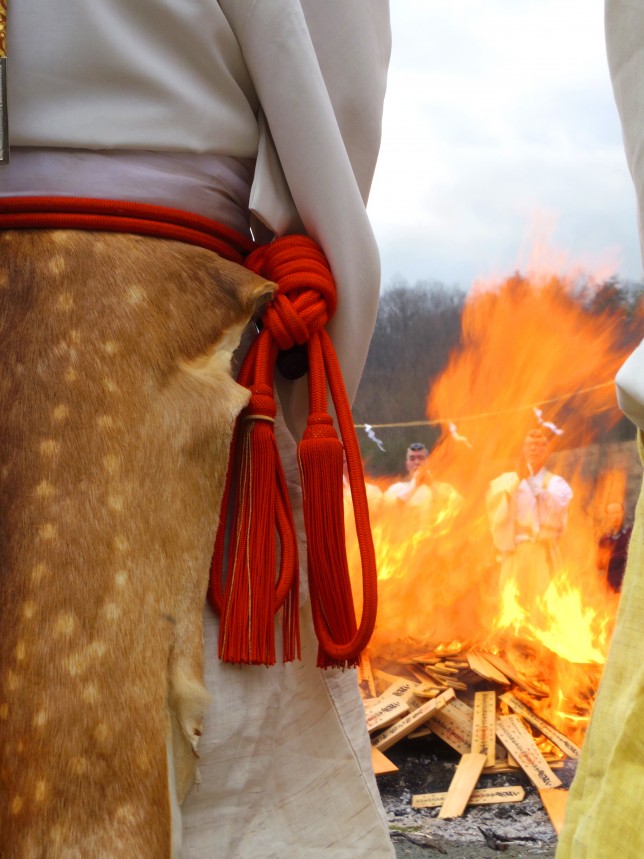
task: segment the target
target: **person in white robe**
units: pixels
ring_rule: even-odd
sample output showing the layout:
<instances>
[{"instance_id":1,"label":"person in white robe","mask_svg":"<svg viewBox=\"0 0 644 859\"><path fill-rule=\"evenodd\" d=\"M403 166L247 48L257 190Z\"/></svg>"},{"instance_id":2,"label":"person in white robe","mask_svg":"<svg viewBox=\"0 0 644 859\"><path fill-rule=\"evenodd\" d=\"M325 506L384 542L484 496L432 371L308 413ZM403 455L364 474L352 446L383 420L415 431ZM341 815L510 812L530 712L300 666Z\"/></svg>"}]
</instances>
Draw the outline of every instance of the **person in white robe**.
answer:
<instances>
[{"instance_id":1,"label":"person in white robe","mask_svg":"<svg viewBox=\"0 0 644 859\"><path fill-rule=\"evenodd\" d=\"M385 509L393 504L411 509L422 517L418 520L426 524L444 509L449 508L452 513L460 508L463 499L450 483L435 480L428 466L429 451L424 444L416 442L407 447L405 463L408 479L392 483L384 492Z\"/></svg>"},{"instance_id":2,"label":"person in white robe","mask_svg":"<svg viewBox=\"0 0 644 859\"><path fill-rule=\"evenodd\" d=\"M378 251L365 209L377 157L391 38L387 0L276 0L267 3L256 0L96 0L92 2L20 0L12 5L8 31L11 162L0 170L0 197L42 195L124 200L172 207L205 216L261 240L303 231L317 241L327 257L337 285L340 308L329 326L350 398L356 393L376 315L380 275ZM300 859L383 859L394 855L375 781L355 671L317 670L306 587L301 590L303 662L245 669L220 664L216 654L217 618L206 610L206 684L213 697L200 746L201 779L184 804L183 856L257 859L290 856ZM301 515L293 436L300 437L306 411L306 380L279 383L282 415L277 428L299 526Z\"/></svg>"},{"instance_id":3,"label":"person in white robe","mask_svg":"<svg viewBox=\"0 0 644 859\"><path fill-rule=\"evenodd\" d=\"M574 493L564 478L549 471L546 466L549 449L549 440L545 430L539 428L528 431L524 441L521 464L517 471L507 472L492 480L486 495L487 510L493 542L500 554L501 566L499 584L500 594L510 585L515 588L519 602L528 609L544 596L558 561L557 541L563 533L567 522L568 508Z\"/></svg>"}]
</instances>

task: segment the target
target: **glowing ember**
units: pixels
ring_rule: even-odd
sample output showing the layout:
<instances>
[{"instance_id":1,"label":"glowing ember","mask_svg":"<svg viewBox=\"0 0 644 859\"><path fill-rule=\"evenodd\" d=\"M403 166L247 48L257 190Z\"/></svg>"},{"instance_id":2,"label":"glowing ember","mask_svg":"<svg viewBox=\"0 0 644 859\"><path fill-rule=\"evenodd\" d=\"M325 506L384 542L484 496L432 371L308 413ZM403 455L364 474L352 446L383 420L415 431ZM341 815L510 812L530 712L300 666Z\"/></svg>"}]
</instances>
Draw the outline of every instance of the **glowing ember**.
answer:
<instances>
[{"instance_id":1,"label":"glowing ember","mask_svg":"<svg viewBox=\"0 0 644 859\"><path fill-rule=\"evenodd\" d=\"M514 277L497 289L474 292L464 311L462 347L428 395L427 418L442 424L444 434L426 464L424 479L431 493L436 481L451 484L457 492L445 502L411 505L386 498L372 508L373 535L379 565L380 599L378 623L371 647L372 656L400 660L453 642L454 652L461 650L461 641L502 655L527 679L550 694L537 709L571 736L582 736L606 653L618 600L596 569L597 524L607 500L622 500L625 476L618 471L606 472L598 482L589 471L583 454L599 429L619 419L612 380L625 355L618 320L586 313L573 296L573 285L556 277L532 282ZM579 452L574 471L568 463L563 474L574 494L560 529L546 547L530 534L524 538L536 547L529 557L529 576L513 567L492 539L488 493L492 479L517 471L526 431L546 421L565 432L555 440L547 468L562 475L557 448ZM354 584L359 593L359 561L349 515L347 533Z\"/></svg>"}]
</instances>

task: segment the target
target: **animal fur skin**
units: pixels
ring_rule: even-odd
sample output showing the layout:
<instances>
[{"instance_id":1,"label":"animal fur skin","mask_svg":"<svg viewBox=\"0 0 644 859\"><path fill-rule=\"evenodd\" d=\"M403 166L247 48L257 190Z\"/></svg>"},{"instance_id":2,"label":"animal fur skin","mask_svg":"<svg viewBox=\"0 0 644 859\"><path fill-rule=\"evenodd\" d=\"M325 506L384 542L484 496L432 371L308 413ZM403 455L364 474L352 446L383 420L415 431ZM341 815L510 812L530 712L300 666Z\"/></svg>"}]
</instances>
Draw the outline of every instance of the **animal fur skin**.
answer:
<instances>
[{"instance_id":1,"label":"animal fur skin","mask_svg":"<svg viewBox=\"0 0 644 859\"><path fill-rule=\"evenodd\" d=\"M168 858L172 851L169 769L174 771L179 802L193 783L201 720L207 698L203 685L202 613L234 418L247 400L247 392L230 377L230 359L245 323L275 286L208 251L165 240L75 231L0 231L0 701L0 856L6 859L85 859L89 857Z\"/></svg>"}]
</instances>

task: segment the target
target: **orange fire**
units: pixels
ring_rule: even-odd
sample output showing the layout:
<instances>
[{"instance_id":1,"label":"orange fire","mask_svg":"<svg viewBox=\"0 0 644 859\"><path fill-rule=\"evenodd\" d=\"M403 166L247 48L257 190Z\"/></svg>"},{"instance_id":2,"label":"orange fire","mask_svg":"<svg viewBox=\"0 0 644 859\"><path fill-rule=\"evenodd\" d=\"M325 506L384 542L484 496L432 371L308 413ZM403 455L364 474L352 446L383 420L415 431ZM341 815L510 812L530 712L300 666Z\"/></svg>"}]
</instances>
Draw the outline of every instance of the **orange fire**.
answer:
<instances>
[{"instance_id":1,"label":"orange fire","mask_svg":"<svg viewBox=\"0 0 644 859\"><path fill-rule=\"evenodd\" d=\"M523 279L515 276L494 290L476 290L468 300L463 317L462 345L428 395L427 418L440 424L444 434L428 460L427 480L448 482L461 494L438 506L413 508L385 499L372 509L372 527L379 568L379 616L371 647L372 656L393 660L456 641L497 652L549 694L539 706L540 713L574 738L582 736L605 657L618 601L596 568L596 547L601 515L607 500L623 500L624 473L591 468L592 441L598 430L619 418L612 379L625 357L618 321L607 316L590 316L573 297L574 284L561 278ZM548 469L564 477L574 491L565 530L546 571L547 581L536 598L521 592L523 581L503 573L499 553L492 540L485 496L492 479L516 469L526 431L537 423L536 407L542 419L563 430L548 460ZM347 527L351 572L359 592L359 562L351 525Z\"/></svg>"}]
</instances>

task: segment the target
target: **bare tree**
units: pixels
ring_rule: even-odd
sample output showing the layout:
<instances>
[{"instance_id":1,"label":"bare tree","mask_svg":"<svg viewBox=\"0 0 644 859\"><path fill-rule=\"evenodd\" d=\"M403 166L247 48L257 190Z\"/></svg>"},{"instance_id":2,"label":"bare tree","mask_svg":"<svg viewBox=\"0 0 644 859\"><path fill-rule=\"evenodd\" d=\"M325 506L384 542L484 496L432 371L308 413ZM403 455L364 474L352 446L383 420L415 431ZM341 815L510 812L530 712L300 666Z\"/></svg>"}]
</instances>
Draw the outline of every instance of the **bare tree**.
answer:
<instances>
[{"instance_id":1,"label":"bare tree","mask_svg":"<svg viewBox=\"0 0 644 859\"><path fill-rule=\"evenodd\" d=\"M425 419L425 407L429 385L445 366L450 352L460 344L461 315L465 299L464 290L434 281L421 281L412 286L403 280L392 283L383 293L376 326L363 377L354 406L355 423L390 423ZM382 454L370 440L363 438L363 450L369 471L373 474L393 474L401 469L406 447L412 441L421 441L431 448L439 433L432 427L410 428L388 429L384 438L386 453Z\"/></svg>"}]
</instances>

